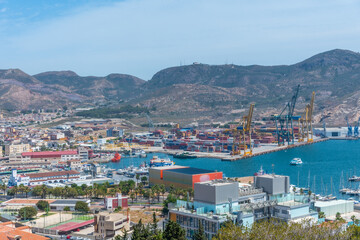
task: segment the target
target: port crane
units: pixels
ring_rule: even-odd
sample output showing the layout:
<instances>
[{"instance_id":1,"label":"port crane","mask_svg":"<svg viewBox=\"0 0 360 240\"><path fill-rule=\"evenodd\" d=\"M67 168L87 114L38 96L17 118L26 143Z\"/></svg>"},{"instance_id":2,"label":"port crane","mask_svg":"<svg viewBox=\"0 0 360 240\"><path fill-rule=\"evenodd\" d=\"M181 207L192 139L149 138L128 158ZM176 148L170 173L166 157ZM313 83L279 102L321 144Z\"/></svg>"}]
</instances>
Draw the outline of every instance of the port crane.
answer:
<instances>
[{"instance_id":1,"label":"port crane","mask_svg":"<svg viewBox=\"0 0 360 240\"><path fill-rule=\"evenodd\" d=\"M313 130L312 126L313 116L313 112L315 96L315 92L312 92L312 96L310 102L310 103L305 106L305 111L301 118L297 120L299 121L299 127L298 140L299 142L303 142L306 137L308 143L309 142L313 142Z\"/></svg>"},{"instance_id":2,"label":"port crane","mask_svg":"<svg viewBox=\"0 0 360 240\"><path fill-rule=\"evenodd\" d=\"M279 146L284 145L286 140L289 144L287 145L294 144L294 138L293 119L298 120L299 116L293 116L296 103L299 91L300 86L299 84L296 88L295 93L292 97L291 99L286 105L279 115L274 115L275 121L276 129L278 144ZM285 114L286 109L287 110L287 114Z\"/></svg>"},{"instance_id":3,"label":"port crane","mask_svg":"<svg viewBox=\"0 0 360 240\"><path fill-rule=\"evenodd\" d=\"M233 140L232 155L236 155L241 154L241 148L243 148L244 152L243 156L248 156L252 155L251 133L251 125L253 113L255 105L256 104L252 103L250 105L248 114L242 118L242 119L237 127L233 129ZM249 150L248 148L247 146L249 146Z\"/></svg>"},{"instance_id":4,"label":"port crane","mask_svg":"<svg viewBox=\"0 0 360 240\"><path fill-rule=\"evenodd\" d=\"M353 133L352 132L352 127L349 123L348 121L348 117L345 117L346 122L347 124L348 132L347 133L347 137L352 137Z\"/></svg>"},{"instance_id":5,"label":"port crane","mask_svg":"<svg viewBox=\"0 0 360 240\"><path fill-rule=\"evenodd\" d=\"M359 137L359 128L360 116L358 120L359 121L357 121L355 126L354 127L354 137Z\"/></svg>"}]
</instances>

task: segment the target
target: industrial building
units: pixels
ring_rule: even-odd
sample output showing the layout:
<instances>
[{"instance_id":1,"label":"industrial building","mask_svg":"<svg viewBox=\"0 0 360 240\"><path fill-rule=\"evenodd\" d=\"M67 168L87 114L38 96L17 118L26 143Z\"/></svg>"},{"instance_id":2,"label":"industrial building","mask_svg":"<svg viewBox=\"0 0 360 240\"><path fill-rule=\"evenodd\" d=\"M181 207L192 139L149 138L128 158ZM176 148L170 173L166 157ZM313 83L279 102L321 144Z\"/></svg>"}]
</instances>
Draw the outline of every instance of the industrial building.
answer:
<instances>
[{"instance_id":1,"label":"industrial building","mask_svg":"<svg viewBox=\"0 0 360 240\"><path fill-rule=\"evenodd\" d=\"M234 181L226 180L216 180L194 183L194 202L178 200L176 204L170 208L169 214L164 224L170 220L175 221L181 225L186 231L186 237L191 240L199 225L199 221L201 221L207 238L211 239L221 227L224 222L230 220L237 224L245 226L250 226L255 222L264 219L275 218L287 222L292 222L301 221L304 219L311 219L317 222L318 214L314 208L313 203L307 195L298 195L290 191L289 180L289 176L263 174L255 177L253 185L249 184L242 184Z\"/></svg>"},{"instance_id":2,"label":"industrial building","mask_svg":"<svg viewBox=\"0 0 360 240\"><path fill-rule=\"evenodd\" d=\"M204 182L217 179L223 179L223 173L215 171L196 168L180 166L174 166L158 167L154 167L149 169L149 180L150 186L157 184L163 184L167 187L172 186L182 188L194 188L194 184L198 182Z\"/></svg>"}]
</instances>

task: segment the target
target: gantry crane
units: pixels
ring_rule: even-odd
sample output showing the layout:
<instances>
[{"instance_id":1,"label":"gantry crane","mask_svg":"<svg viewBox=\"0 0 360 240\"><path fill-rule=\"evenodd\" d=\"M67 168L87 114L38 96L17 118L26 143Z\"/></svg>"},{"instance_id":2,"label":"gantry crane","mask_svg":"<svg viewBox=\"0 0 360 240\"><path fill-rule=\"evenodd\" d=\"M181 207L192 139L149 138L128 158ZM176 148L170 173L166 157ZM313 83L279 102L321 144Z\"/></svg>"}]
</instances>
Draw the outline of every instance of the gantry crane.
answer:
<instances>
[{"instance_id":1,"label":"gantry crane","mask_svg":"<svg viewBox=\"0 0 360 240\"><path fill-rule=\"evenodd\" d=\"M244 152L244 156L252 155L251 133L251 123L255 104L251 102L249 110L248 115L244 116L237 127L233 129L233 140L232 155L236 155L241 154L241 147L243 148ZM247 144L248 146L249 144L249 152L248 149ZM248 134L248 138L246 137Z\"/></svg>"},{"instance_id":2,"label":"gantry crane","mask_svg":"<svg viewBox=\"0 0 360 240\"><path fill-rule=\"evenodd\" d=\"M279 115L274 116L275 120L276 130L278 142L278 145L284 145L286 140L289 144L287 145L294 144L294 134L293 123L294 115L293 117L296 101L298 96L300 85L298 85L296 89L294 94L291 99L286 105ZM287 115L284 115L284 113L287 109Z\"/></svg>"},{"instance_id":3,"label":"gantry crane","mask_svg":"<svg viewBox=\"0 0 360 240\"><path fill-rule=\"evenodd\" d=\"M359 137L359 128L360 116L355 126L354 127L354 137Z\"/></svg>"},{"instance_id":4,"label":"gantry crane","mask_svg":"<svg viewBox=\"0 0 360 240\"><path fill-rule=\"evenodd\" d=\"M346 123L347 121L348 132L347 133L347 137L352 137L353 133L352 135L352 127L349 123L348 121L348 117L345 117Z\"/></svg>"}]
</instances>

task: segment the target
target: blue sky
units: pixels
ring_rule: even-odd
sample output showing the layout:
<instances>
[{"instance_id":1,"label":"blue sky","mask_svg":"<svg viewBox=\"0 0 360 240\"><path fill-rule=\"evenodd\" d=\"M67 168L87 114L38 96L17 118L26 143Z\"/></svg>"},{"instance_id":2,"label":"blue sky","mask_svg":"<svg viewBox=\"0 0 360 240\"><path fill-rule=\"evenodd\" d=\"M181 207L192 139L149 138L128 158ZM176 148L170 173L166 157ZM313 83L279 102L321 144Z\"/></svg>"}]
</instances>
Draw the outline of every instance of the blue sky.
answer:
<instances>
[{"instance_id":1,"label":"blue sky","mask_svg":"<svg viewBox=\"0 0 360 240\"><path fill-rule=\"evenodd\" d=\"M93 75L102 76L112 73L128 73L147 80L158 71L164 68L197 62L212 64L234 63L240 65L260 64L265 65L292 64L318 53L337 48L352 50L358 52L360 48L360 1L354 0L295 1L289 0L266 1L254 0L128 0L119 1L111 0L0 0L0 69L19 68L30 74L53 70L72 70L83 76Z\"/></svg>"}]
</instances>

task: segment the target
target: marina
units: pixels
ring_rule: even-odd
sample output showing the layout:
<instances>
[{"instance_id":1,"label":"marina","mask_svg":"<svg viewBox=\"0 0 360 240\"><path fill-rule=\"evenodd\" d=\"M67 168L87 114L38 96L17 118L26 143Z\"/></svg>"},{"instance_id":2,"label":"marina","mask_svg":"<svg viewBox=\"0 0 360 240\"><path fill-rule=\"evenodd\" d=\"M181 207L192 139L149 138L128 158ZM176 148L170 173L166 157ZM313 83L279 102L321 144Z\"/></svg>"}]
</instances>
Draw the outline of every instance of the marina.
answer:
<instances>
[{"instance_id":1,"label":"marina","mask_svg":"<svg viewBox=\"0 0 360 240\"><path fill-rule=\"evenodd\" d=\"M265 172L271 173L273 171L279 174L289 175L291 184L304 188L308 188L312 191L323 196L327 196L331 195L336 197L345 199L352 198L358 200L358 195L341 194L339 190L347 187L347 182L346 173L350 176L354 175L354 168L360 163L360 159L355 156L360 156L360 141L356 140L352 141L334 140L329 141L325 141L284 150L261 155L239 161L221 161L221 159L213 158L177 159L170 155L162 153L148 153L147 158L133 158L125 157L118 163L106 163L105 165L114 169L124 168L132 165L137 166L141 165L144 161L148 164L153 156L157 156L160 158L168 158L176 163L176 165L182 165L213 170L222 171L226 177L243 177L252 175L259 170L262 166ZM303 160L303 165L291 166L289 160L297 157ZM356 191L359 187L358 182L353 182L348 188Z\"/></svg>"}]
</instances>

